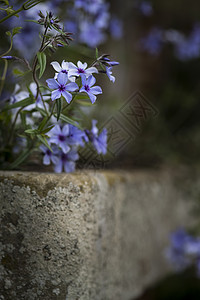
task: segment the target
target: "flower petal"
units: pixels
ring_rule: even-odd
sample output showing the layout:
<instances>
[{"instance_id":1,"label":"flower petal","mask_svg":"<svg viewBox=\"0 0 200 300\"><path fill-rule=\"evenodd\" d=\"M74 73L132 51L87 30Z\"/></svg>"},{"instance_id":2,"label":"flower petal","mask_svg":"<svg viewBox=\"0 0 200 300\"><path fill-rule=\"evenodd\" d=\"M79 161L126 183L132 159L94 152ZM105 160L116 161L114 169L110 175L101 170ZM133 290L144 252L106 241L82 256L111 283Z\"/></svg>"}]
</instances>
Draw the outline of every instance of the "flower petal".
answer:
<instances>
[{"instance_id":1,"label":"flower petal","mask_svg":"<svg viewBox=\"0 0 200 300\"><path fill-rule=\"evenodd\" d=\"M62 72L60 72L57 77L57 79L58 83L62 85L66 85L66 84L68 80L68 75Z\"/></svg>"},{"instance_id":2,"label":"flower petal","mask_svg":"<svg viewBox=\"0 0 200 300\"><path fill-rule=\"evenodd\" d=\"M49 88L52 89L57 89L59 86L56 80L54 79L47 79L46 81L48 85Z\"/></svg>"},{"instance_id":3,"label":"flower petal","mask_svg":"<svg viewBox=\"0 0 200 300\"><path fill-rule=\"evenodd\" d=\"M69 133L69 125L67 124L65 124L62 129L62 132L64 136L67 136Z\"/></svg>"},{"instance_id":4,"label":"flower petal","mask_svg":"<svg viewBox=\"0 0 200 300\"><path fill-rule=\"evenodd\" d=\"M55 71L60 72L62 69L59 63L55 61L53 62L51 62L51 64L55 70Z\"/></svg>"},{"instance_id":5,"label":"flower petal","mask_svg":"<svg viewBox=\"0 0 200 300\"><path fill-rule=\"evenodd\" d=\"M86 76L82 74L81 77L83 87L86 83L87 83Z\"/></svg>"},{"instance_id":6,"label":"flower petal","mask_svg":"<svg viewBox=\"0 0 200 300\"><path fill-rule=\"evenodd\" d=\"M86 72L87 74L98 73L98 72L97 68L93 67L91 67L87 69Z\"/></svg>"},{"instance_id":7,"label":"flower petal","mask_svg":"<svg viewBox=\"0 0 200 300\"><path fill-rule=\"evenodd\" d=\"M90 93L87 93L92 103L93 104L96 100L97 97L94 95Z\"/></svg>"},{"instance_id":8,"label":"flower petal","mask_svg":"<svg viewBox=\"0 0 200 300\"><path fill-rule=\"evenodd\" d=\"M78 89L78 85L75 83L70 83L66 85L66 90L69 91L76 91L74 90Z\"/></svg>"},{"instance_id":9,"label":"flower petal","mask_svg":"<svg viewBox=\"0 0 200 300\"><path fill-rule=\"evenodd\" d=\"M97 86L92 87L90 88L90 92L94 94L95 95L102 94L102 90L101 87Z\"/></svg>"},{"instance_id":10,"label":"flower petal","mask_svg":"<svg viewBox=\"0 0 200 300\"><path fill-rule=\"evenodd\" d=\"M87 83L90 87L94 85L96 81L95 77L92 75L90 75L87 80Z\"/></svg>"},{"instance_id":11,"label":"flower petal","mask_svg":"<svg viewBox=\"0 0 200 300\"><path fill-rule=\"evenodd\" d=\"M86 62L84 63L80 62L79 60L77 64L78 68L80 68L84 70L87 68L87 63Z\"/></svg>"},{"instance_id":12,"label":"flower petal","mask_svg":"<svg viewBox=\"0 0 200 300\"><path fill-rule=\"evenodd\" d=\"M63 164L61 158L58 162L57 160L57 164L55 164L54 171L57 173L61 173L62 172Z\"/></svg>"},{"instance_id":13,"label":"flower petal","mask_svg":"<svg viewBox=\"0 0 200 300\"><path fill-rule=\"evenodd\" d=\"M55 99L59 99L61 96L61 92L57 89L58 90L54 90L51 95L51 98L53 102Z\"/></svg>"},{"instance_id":14,"label":"flower petal","mask_svg":"<svg viewBox=\"0 0 200 300\"><path fill-rule=\"evenodd\" d=\"M45 156L44 154L43 161L44 166L45 165L49 165L50 163L50 156L46 154Z\"/></svg>"},{"instance_id":15,"label":"flower petal","mask_svg":"<svg viewBox=\"0 0 200 300\"><path fill-rule=\"evenodd\" d=\"M72 161L67 161L65 162L64 163L64 169L66 173L69 173L74 171L75 169L75 163Z\"/></svg>"},{"instance_id":16,"label":"flower petal","mask_svg":"<svg viewBox=\"0 0 200 300\"><path fill-rule=\"evenodd\" d=\"M59 145L62 150L65 154L69 152L70 151L70 147L68 146L66 142L62 142L64 143L60 143Z\"/></svg>"},{"instance_id":17,"label":"flower petal","mask_svg":"<svg viewBox=\"0 0 200 300\"><path fill-rule=\"evenodd\" d=\"M61 68L68 71L69 69L69 63L67 62L64 61L66 60L63 60L61 66L63 67Z\"/></svg>"},{"instance_id":18,"label":"flower petal","mask_svg":"<svg viewBox=\"0 0 200 300\"><path fill-rule=\"evenodd\" d=\"M62 94L65 99L66 99L67 103L70 103L72 99L72 95L68 92L67 91L63 91Z\"/></svg>"}]
</instances>

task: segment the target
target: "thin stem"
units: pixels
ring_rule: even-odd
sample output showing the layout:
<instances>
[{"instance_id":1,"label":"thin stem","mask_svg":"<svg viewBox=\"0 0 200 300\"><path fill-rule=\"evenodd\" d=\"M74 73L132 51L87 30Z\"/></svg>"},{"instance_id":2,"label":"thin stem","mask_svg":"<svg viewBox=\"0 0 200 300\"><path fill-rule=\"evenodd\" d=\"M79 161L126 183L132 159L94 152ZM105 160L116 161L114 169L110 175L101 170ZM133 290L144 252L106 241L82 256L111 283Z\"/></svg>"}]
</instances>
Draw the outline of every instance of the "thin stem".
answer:
<instances>
[{"instance_id":1,"label":"thin stem","mask_svg":"<svg viewBox=\"0 0 200 300\"><path fill-rule=\"evenodd\" d=\"M11 50L13 45L13 37L11 37L11 43L9 48L6 52L1 55L0 54L0 58L3 56L7 55Z\"/></svg>"},{"instance_id":2,"label":"thin stem","mask_svg":"<svg viewBox=\"0 0 200 300\"><path fill-rule=\"evenodd\" d=\"M1 95L3 88L6 76L8 66L8 62L6 59L4 60L5 62L3 73L1 78L0 89L0 95Z\"/></svg>"},{"instance_id":3,"label":"thin stem","mask_svg":"<svg viewBox=\"0 0 200 300\"><path fill-rule=\"evenodd\" d=\"M0 23L4 22L5 21L11 17L17 14L23 10L25 9L22 7L17 10L8 15L2 19L1 18Z\"/></svg>"},{"instance_id":4,"label":"thin stem","mask_svg":"<svg viewBox=\"0 0 200 300\"><path fill-rule=\"evenodd\" d=\"M31 1L29 0L25 2L18 10L14 11L2 19L1 18L0 23L2 23L11 17L17 14L23 10L27 10L31 8L41 2L43 0L39 1L36 1L38 2L34 3L28 7L26 7L26 3L27 4Z\"/></svg>"},{"instance_id":5,"label":"thin stem","mask_svg":"<svg viewBox=\"0 0 200 300\"><path fill-rule=\"evenodd\" d=\"M23 109L25 107L21 107L17 112L15 116L15 118L12 125L9 137L8 138L7 144L10 145L8 144L12 142L12 141L14 130L17 119L20 113Z\"/></svg>"}]
</instances>

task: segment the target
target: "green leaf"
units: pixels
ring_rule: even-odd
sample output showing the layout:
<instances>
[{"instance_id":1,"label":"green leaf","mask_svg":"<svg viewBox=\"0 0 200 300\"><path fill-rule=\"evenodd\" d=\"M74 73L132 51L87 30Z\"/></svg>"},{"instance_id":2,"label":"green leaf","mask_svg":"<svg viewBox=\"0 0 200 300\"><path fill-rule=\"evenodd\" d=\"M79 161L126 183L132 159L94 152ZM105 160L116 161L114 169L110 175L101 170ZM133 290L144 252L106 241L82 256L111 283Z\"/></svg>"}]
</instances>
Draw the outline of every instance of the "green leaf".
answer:
<instances>
[{"instance_id":1,"label":"green leaf","mask_svg":"<svg viewBox=\"0 0 200 300\"><path fill-rule=\"evenodd\" d=\"M72 119L62 114L60 114L60 119L65 122L77 127L78 128L82 130L83 130L79 124ZM53 116L57 117L57 114L56 114Z\"/></svg>"},{"instance_id":2,"label":"green leaf","mask_svg":"<svg viewBox=\"0 0 200 300\"><path fill-rule=\"evenodd\" d=\"M53 152L52 148L50 147L45 137L40 136L42 135L37 135L38 139L52 152Z\"/></svg>"},{"instance_id":3,"label":"green leaf","mask_svg":"<svg viewBox=\"0 0 200 300\"><path fill-rule=\"evenodd\" d=\"M13 71L12 71L14 75L19 76L23 76L24 74L25 73L20 70L16 68L14 68Z\"/></svg>"},{"instance_id":4,"label":"green leaf","mask_svg":"<svg viewBox=\"0 0 200 300\"><path fill-rule=\"evenodd\" d=\"M38 128L38 131L41 132L41 131L44 127L45 126L48 119L47 115L46 117L44 117Z\"/></svg>"},{"instance_id":5,"label":"green leaf","mask_svg":"<svg viewBox=\"0 0 200 300\"><path fill-rule=\"evenodd\" d=\"M29 105L34 103L34 101L28 97L29 98L26 98L20 101L13 104L9 105L2 110L4 111L9 110L15 108L21 107L25 107Z\"/></svg>"},{"instance_id":6,"label":"green leaf","mask_svg":"<svg viewBox=\"0 0 200 300\"><path fill-rule=\"evenodd\" d=\"M19 31L23 28L21 27L17 27L13 28L12 32L12 36L16 35L17 34L21 32Z\"/></svg>"},{"instance_id":7,"label":"green leaf","mask_svg":"<svg viewBox=\"0 0 200 300\"><path fill-rule=\"evenodd\" d=\"M96 48L96 58L97 60L99 56L98 49L99 48Z\"/></svg>"},{"instance_id":8,"label":"green leaf","mask_svg":"<svg viewBox=\"0 0 200 300\"><path fill-rule=\"evenodd\" d=\"M47 128L40 132L41 134L45 134L51 130L55 125L51 125L51 126Z\"/></svg>"},{"instance_id":9,"label":"green leaf","mask_svg":"<svg viewBox=\"0 0 200 300\"><path fill-rule=\"evenodd\" d=\"M38 52L37 55L40 68L39 79L41 78L46 68L46 56L44 52Z\"/></svg>"},{"instance_id":10,"label":"green leaf","mask_svg":"<svg viewBox=\"0 0 200 300\"><path fill-rule=\"evenodd\" d=\"M57 99L56 101L57 113L57 121L59 121L60 116L62 108L62 103L61 99Z\"/></svg>"},{"instance_id":11,"label":"green leaf","mask_svg":"<svg viewBox=\"0 0 200 300\"><path fill-rule=\"evenodd\" d=\"M26 128L26 112L22 111L21 110L20 115L23 127Z\"/></svg>"},{"instance_id":12,"label":"green leaf","mask_svg":"<svg viewBox=\"0 0 200 300\"><path fill-rule=\"evenodd\" d=\"M7 30L6 35L11 36L12 35L10 31L8 31Z\"/></svg>"},{"instance_id":13,"label":"green leaf","mask_svg":"<svg viewBox=\"0 0 200 300\"><path fill-rule=\"evenodd\" d=\"M24 131L26 132L24 133L33 134L35 135L39 133L40 132L36 129L28 129Z\"/></svg>"}]
</instances>

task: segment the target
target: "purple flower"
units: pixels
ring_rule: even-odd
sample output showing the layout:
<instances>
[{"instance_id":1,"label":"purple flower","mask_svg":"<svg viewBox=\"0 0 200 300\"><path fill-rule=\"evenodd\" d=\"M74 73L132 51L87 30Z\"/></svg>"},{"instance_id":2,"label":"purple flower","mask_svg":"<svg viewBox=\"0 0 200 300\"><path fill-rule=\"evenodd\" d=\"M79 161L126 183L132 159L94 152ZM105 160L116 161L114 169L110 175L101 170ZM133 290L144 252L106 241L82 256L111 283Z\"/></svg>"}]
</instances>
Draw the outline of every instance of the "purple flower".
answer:
<instances>
[{"instance_id":1,"label":"purple flower","mask_svg":"<svg viewBox=\"0 0 200 300\"><path fill-rule=\"evenodd\" d=\"M68 93L74 91L77 89L78 89L78 85L76 83L72 82L71 82L67 84L68 79L68 75L64 73L60 72L57 77L57 81L56 79L50 79L46 80L47 83L50 89L53 89L51 96L52 101L56 100L54 99L58 99L62 96L66 99L67 103L70 103L72 99L72 94Z\"/></svg>"},{"instance_id":2,"label":"purple flower","mask_svg":"<svg viewBox=\"0 0 200 300\"><path fill-rule=\"evenodd\" d=\"M43 164L45 165L49 165L51 161L52 161L55 165L57 161L57 157L56 155L58 150L56 149L57 148L52 146L53 154L46 146L42 145L41 144L40 148L44 154L43 160Z\"/></svg>"},{"instance_id":3,"label":"purple flower","mask_svg":"<svg viewBox=\"0 0 200 300\"><path fill-rule=\"evenodd\" d=\"M83 85L80 90L80 92L86 92L88 95L92 103L93 104L96 100L96 96L94 95L102 94L102 89L98 86L92 86L95 84L96 80L91 74L87 80L85 76L81 76L82 80L82 85Z\"/></svg>"},{"instance_id":4,"label":"purple flower","mask_svg":"<svg viewBox=\"0 0 200 300\"><path fill-rule=\"evenodd\" d=\"M117 18L118 17L113 17L110 22L110 30L111 34L114 39L121 39L123 35L123 30L122 21Z\"/></svg>"},{"instance_id":5,"label":"purple flower","mask_svg":"<svg viewBox=\"0 0 200 300\"><path fill-rule=\"evenodd\" d=\"M53 143L60 147L65 154L68 152L69 152L70 148L67 143L67 138L69 134L69 125L67 124L63 126L63 128L62 129L59 125L55 125L55 127L49 131L50 138L49 142L52 143Z\"/></svg>"},{"instance_id":6,"label":"purple flower","mask_svg":"<svg viewBox=\"0 0 200 300\"><path fill-rule=\"evenodd\" d=\"M147 16L151 16L153 13L153 9L151 3L148 1L142 1L140 4L139 9L143 15Z\"/></svg>"},{"instance_id":7,"label":"purple flower","mask_svg":"<svg viewBox=\"0 0 200 300\"><path fill-rule=\"evenodd\" d=\"M61 173L64 167L64 171L67 173L73 172L75 169L75 160L76 162L79 158L76 148L72 148L68 153L64 153L61 151L59 152L56 163L55 162L54 171L57 173Z\"/></svg>"},{"instance_id":8,"label":"purple flower","mask_svg":"<svg viewBox=\"0 0 200 300\"><path fill-rule=\"evenodd\" d=\"M112 67L106 67L106 73L108 77L110 80L111 81L114 83L115 82L115 78L112 74Z\"/></svg>"},{"instance_id":9,"label":"purple flower","mask_svg":"<svg viewBox=\"0 0 200 300\"><path fill-rule=\"evenodd\" d=\"M87 130L86 129L86 134L87 134L89 139L92 143L98 154L102 154L101 153L105 155L107 151L107 130L105 127L102 131L98 136L98 128L96 126L97 121L96 120L92 120L92 127L91 131Z\"/></svg>"},{"instance_id":10,"label":"purple flower","mask_svg":"<svg viewBox=\"0 0 200 300\"><path fill-rule=\"evenodd\" d=\"M161 29L157 28L153 28L150 32L146 37L141 39L140 44L141 48L145 51L149 52L150 54L155 55L159 54L163 45L163 32Z\"/></svg>"},{"instance_id":11,"label":"purple flower","mask_svg":"<svg viewBox=\"0 0 200 300\"><path fill-rule=\"evenodd\" d=\"M177 271L181 271L183 270L191 264L191 262L190 258L186 256L185 250L185 246L188 239L188 235L183 229L179 229L171 235L170 239L171 243L170 247L167 250L166 255L169 260L173 265L176 269Z\"/></svg>"},{"instance_id":12,"label":"purple flower","mask_svg":"<svg viewBox=\"0 0 200 300\"><path fill-rule=\"evenodd\" d=\"M98 73L98 70L94 67L87 68L87 63L83 63L79 61L78 60L77 67L75 64L71 63L69 63L69 76L75 76L86 75L84 76L88 77L93 73Z\"/></svg>"},{"instance_id":13,"label":"purple flower","mask_svg":"<svg viewBox=\"0 0 200 300\"><path fill-rule=\"evenodd\" d=\"M90 47L93 48L97 47L97 46L105 41L105 35L102 30L102 28L100 28L94 23L83 20L85 21L81 22L80 27L81 29L79 38L82 43L84 43Z\"/></svg>"},{"instance_id":14,"label":"purple flower","mask_svg":"<svg viewBox=\"0 0 200 300\"><path fill-rule=\"evenodd\" d=\"M102 55L98 60L102 62L104 64L110 67L114 66L119 65L119 62L115 61L110 61L110 58L109 60L108 55Z\"/></svg>"},{"instance_id":15,"label":"purple flower","mask_svg":"<svg viewBox=\"0 0 200 300\"><path fill-rule=\"evenodd\" d=\"M84 146L84 142L83 140L87 141L87 137L84 131L81 130L77 128L77 127L70 124L69 125L69 133L67 139L67 143L70 145L77 145Z\"/></svg>"}]
</instances>

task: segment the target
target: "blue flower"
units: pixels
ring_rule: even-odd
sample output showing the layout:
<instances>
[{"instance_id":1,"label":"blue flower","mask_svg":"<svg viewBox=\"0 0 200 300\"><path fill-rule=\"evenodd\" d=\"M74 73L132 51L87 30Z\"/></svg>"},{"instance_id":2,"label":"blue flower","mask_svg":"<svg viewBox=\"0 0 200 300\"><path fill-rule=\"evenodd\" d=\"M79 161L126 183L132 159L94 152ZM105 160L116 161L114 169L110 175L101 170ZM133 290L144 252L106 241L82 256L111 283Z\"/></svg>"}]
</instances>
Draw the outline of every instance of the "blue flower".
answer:
<instances>
[{"instance_id":1,"label":"blue flower","mask_svg":"<svg viewBox=\"0 0 200 300\"><path fill-rule=\"evenodd\" d=\"M151 3L148 1L142 1L140 4L139 9L143 15L147 16L151 16L153 13L153 9Z\"/></svg>"},{"instance_id":2,"label":"blue flower","mask_svg":"<svg viewBox=\"0 0 200 300\"><path fill-rule=\"evenodd\" d=\"M87 130L86 129L86 134L87 134L89 139L92 143L98 154L102 154L101 153L105 155L107 151L107 130L105 127L102 131L98 136L98 128L96 126L97 121L96 120L92 120L92 127L91 131Z\"/></svg>"},{"instance_id":3,"label":"blue flower","mask_svg":"<svg viewBox=\"0 0 200 300\"><path fill-rule=\"evenodd\" d=\"M61 151L59 152L56 163L55 162L54 171L57 173L61 173L64 167L64 171L67 173L73 172L75 169L75 160L76 162L79 158L77 151L77 150L74 146L68 153L64 153Z\"/></svg>"},{"instance_id":4,"label":"blue flower","mask_svg":"<svg viewBox=\"0 0 200 300\"><path fill-rule=\"evenodd\" d=\"M80 92L86 92L88 95L92 103L93 104L96 100L96 95L101 94L102 94L102 89L98 86L92 86L95 84L96 80L91 74L87 80L85 76L81 76L82 80L82 85L83 85L80 90Z\"/></svg>"},{"instance_id":5,"label":"blue flower","mask_svg":"<svg viewBox=\"0 0 200 300\"><path fill-rule=\"evenodd\" d=\"M119 65L119 62L115 61L111 61L108 57L108 55L102 55L98 60L105 65L109 66L110 67L114 66Z\"/></svg>"},{"instance_id":6,"label":"blue flower","mask_svg":"<svg viewBox=\"0 0 200 300\"><path fill-rule=\"evenodd\" d=\"M68 152L69 152L70 148L67 142L67 138L69 135L69 125L67 124L63 126L63 128L62 129L59 125L55 125L55 127L49 131L50 138L49 141L51 143L53 143L60 147L65 154Z\"/></svg>"},{"instance_id":7,"label":"blue flower","mask_svg":"<svg viewBox=\"0 0 200 300\"><path fill-rule=\"evenodd\" d=\"M122 21L116 17L113 17L110 22L110 28L111 36L115 39L121 39L123 35L123 30Z\"/></svg>"},{"instance_id":8,"label":"blue flower","mask_svg":"<svg viewBox=\"0 0 200 300\"><path fill-rule=\"evenodd\" d=\"M169 260L173 265L176 269L177 271L181 271L183 270L191 264L191 261L189 257L187 257L185 250L186 243L188 239L188 234L183 229L179 229L171 235L170 239L171 243L170 247L167 250L166 255Z\"/></svg>"},{"instance_id":9,"label":"blue flower","mask_svg":"<svg viewBox=\"0 0 200 300\"><path fill-rule=\"evenodd\" d=\"M87 141L87 137L84 131L81 130L77 128L77 127L70 124L68 125L69 127L69 133L67 139L67 143L70 145L77 145L84 146L84 142L83 140Z\"/></svg>"},{"instance_id":10,"label":"blue flower","mask_svg":"<svg viewBox=\"0 0 200 300\"><path fill-rule=\"evenodd\" d=\"M79 38L82 43L84 43L90 47L94 48L95 47L96 47L105 41L105 35L102 30L102 28L100 28L94 23L84 20L80 25L80 29L81 29Z\"/></svg>"},{"instance_id":11,"label":"blue flower","mask_svg":"<svg viewBox=\"0 0 200 300\"><path fill-rule=\"evenodd\" d=\"M161 29L157 28L153 28L146 37L142 38L140 42L140 45L143 50L148 52L153 55L155 55L159 54L162 48L163 44L163 32Z\"/></svg>"},{"instance_id":12,"label":"blue flower","mask_svg":"<svg viewBox=\"0 0 200 300\"><path fill-rule=\"evenodd\" d=\"M45 165L49 165L51 162L52 161L55 165L57 162L57 158L56 153L57 155L58 150L54 145L52 146L53 154L46 146L42 145L41 144L40 148L44 154L43 160L43 164Z\"/></svg>"},{"instance_id":13,"label":"blue flower","mask_svg":"<svg viewBox=\"0 0 200 300\"><path fill-rule=\"evenodd\" d=\"M87 68L87 62L83 63L79 61L78 60L77 67L75 64L71 63L68 64L69 68L68 73L69 71L69 76L77 76L86 75L84 76L88 77L93 73L98 73L98 71L95 67L91 67Z\"/></svg>"},{"instance_id":14,"label":"blue flower","mask_svg":"<svg viewBox=\"0 0 200 300\"><path fill-rule=\"evenodd\" d=\"M115 78L112 74L112 67L106 67L106 73L108 77L110 80L111 81L114 83L115 82Z\"/></svg>"},{"instance_id":15,"label":"blue flower","mask_svg":"<svg viewBox=\"0 0 200 300\"><path fill-rule=\"evenodd\" d=\"M47 83L50 89L53 89L51 96L52 101L56 100L54 99L58 99L62 96L66 99L67 103L70 103L72 99L72 94L68 93L74 91L77 89L78 89L78 85L76 83L72 82L71 82L67 84L68 79L68 75L62 72L60 72L57 77L57 81L56 79L50 79L46 80Z\"/></svg>"}]
</instances>

